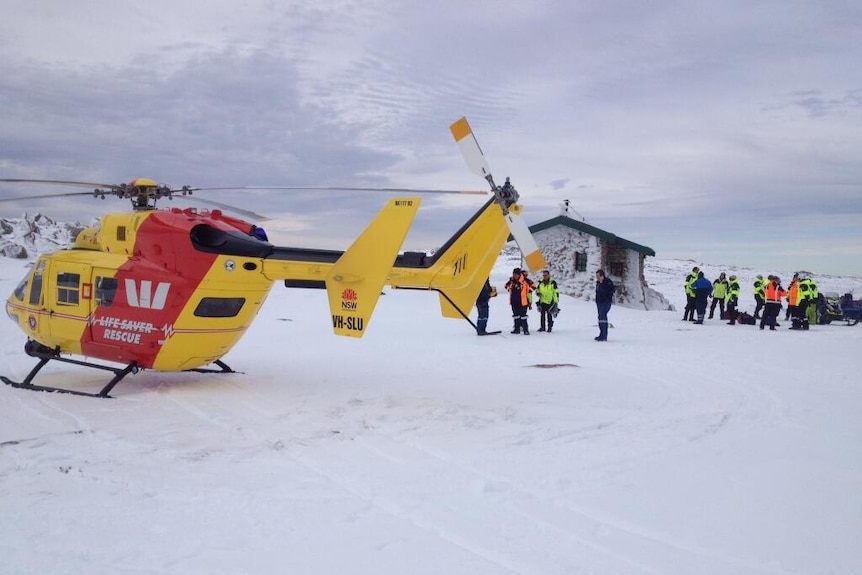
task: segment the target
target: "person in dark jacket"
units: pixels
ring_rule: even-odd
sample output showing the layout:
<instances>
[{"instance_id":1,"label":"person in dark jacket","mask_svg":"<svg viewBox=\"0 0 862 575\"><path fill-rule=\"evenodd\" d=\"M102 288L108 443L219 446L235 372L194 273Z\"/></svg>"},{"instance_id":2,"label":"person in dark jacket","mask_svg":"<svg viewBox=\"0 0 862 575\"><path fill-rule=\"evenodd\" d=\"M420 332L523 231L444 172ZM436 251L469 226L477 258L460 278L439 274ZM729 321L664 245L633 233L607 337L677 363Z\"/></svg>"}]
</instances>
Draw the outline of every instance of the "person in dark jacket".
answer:
<instances>
[{"instance_id":1,"label":"person in dark jacket","mask_svg":"<svg viewBox=\"0 0 862 575\"><path fill-rule=\"evenodd\" d=\"M615 287L613 281L607 277L602 269L596 270L596 290L595 299L597 307L599 335L593 339L597 341L606 341L608 334L608 314L612 306Z\"/></svg>"},{"instance_id":2,"label":"person in dark jacket","mask_svg":"<svg viewBox=\"0 0 862 575\"><path fill-rule=\"evenodd\" d=\"M480 291L476 301L477 315L477 335L487 335L487 325L489 317L489 302L492 291L492 287L488 278Z\"/></svg>"},{"instance_id":3,"label":"person in dark jacket","mask_svg":"<svg viewBox=\"0 0 862 575\"><path fill-rule=\"evenodd\" d=\"M696 279L692 286L695 292L695 306L697 317L695 324L703 324L705 316L708 298L712 293L713 287L711 282L705 278L703 271L699 271Z\"/></svg>"}]
</instances>

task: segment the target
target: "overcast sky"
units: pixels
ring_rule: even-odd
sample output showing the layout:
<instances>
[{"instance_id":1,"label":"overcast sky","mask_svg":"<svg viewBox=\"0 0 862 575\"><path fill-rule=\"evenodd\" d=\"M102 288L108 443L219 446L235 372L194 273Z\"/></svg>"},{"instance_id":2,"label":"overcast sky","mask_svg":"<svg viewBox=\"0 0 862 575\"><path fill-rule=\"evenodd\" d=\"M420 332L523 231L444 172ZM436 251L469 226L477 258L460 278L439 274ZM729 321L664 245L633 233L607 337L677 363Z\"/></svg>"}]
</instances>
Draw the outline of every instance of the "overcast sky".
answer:
<instances>
[{"instance_id":1,"label":"overcast sky","mask_svg":"<svg viewBox=\"0 0 862 575\"><path fill-rule=\"evenodd\" d=\"M0 177L64 179L117 183L144 176L173 185L352 185L485 190L485 182L467 170L447 126L466 114L500 184L508 175L521 193L528 225L556 216L564 198L591 224L655 249L657 256L757 267L766 272L792 270L862 275L862 6L858 1L673 2L495 1L211 1L4 0L0 35ZM230 192L208 196L269 215L275 241L342 248L386 200L371 194L339 195ZM435 247L482 204L482 197L426 197L409 248ZM9 217L39 210L51 216L83 218L126 206L84 198L75 203L0 203L0 215ZM0 197L59 190L2 186Z\"/></svg>"}]
</instances>

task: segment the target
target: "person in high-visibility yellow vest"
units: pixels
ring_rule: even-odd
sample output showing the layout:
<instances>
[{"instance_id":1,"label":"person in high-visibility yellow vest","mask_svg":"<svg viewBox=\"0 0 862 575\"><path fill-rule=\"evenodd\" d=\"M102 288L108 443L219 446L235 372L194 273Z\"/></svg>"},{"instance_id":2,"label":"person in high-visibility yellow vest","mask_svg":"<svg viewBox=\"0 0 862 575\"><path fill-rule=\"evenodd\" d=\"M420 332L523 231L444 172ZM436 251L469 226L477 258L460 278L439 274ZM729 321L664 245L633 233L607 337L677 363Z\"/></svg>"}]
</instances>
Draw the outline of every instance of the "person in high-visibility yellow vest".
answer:
<instances>
[{"instance_id":1,"label":"person in high-visibility yellow vest","mask_svg":"<svg viewBox=\"0 0 862 575\"><path fill-rule=\"evenodd\" d=\"M538 299L538 308L540 315L540 325L539 332L552 332L555 316L555 311L558 305L559 297L558 287L556 281L551 278L549 270L542 271L542 278L536 285L535 289Z\"/></svg>"},{"instance_id":2,"label":"person in high-visibility yellow vest","mask_svg":"<svg viewBox=\"0 0 862 575\"><path fill-rule=\"evenodd\" d=\"M686 308L685 306L683 321L695 321L695 292L693 285L698 277L699 269L696 265L687 276L684 283L684 287L686 295Z\"/></svg>"},{"instance_id":3,"label":"person in high-visibility yellow vest","mask_svg":"<svg viewBox=\"0 0 862 575\"><path fill-rule=\"evenodd\" d=\"M762 275L757 275L753 285L754 296L756 303L754 314L754 319L761 319L760 313L765 304L765 292L768 281L764 279Z\"/></svg>"},{"instance_id":4,"label":"person in high-visibility yellow vest","mask_svg":"<svg viewBox=\"0 0 862 575\"><path fill-rule=\"evenodd\" d=\"M739 282L735 275L730 275L726 298L727 308L729 318L728 325L735 325L737 320L737 310L738 300L741 290Z\"/></svg>"},{"instance_id":5,"label":"person in high-visibility yellow vest","mask_svg":"<svg viewBox=\"0 0 862 575\"><path fill-rule=\"evenodd\" d=\"M716 306L718 305L720 313L719 318L721 319L724 315L726 298L728 287L728 281L725 272L721 272L718 278L712 282L712 302L710 306L708 319L713 319Z\"/></svg>"}]
</instances>

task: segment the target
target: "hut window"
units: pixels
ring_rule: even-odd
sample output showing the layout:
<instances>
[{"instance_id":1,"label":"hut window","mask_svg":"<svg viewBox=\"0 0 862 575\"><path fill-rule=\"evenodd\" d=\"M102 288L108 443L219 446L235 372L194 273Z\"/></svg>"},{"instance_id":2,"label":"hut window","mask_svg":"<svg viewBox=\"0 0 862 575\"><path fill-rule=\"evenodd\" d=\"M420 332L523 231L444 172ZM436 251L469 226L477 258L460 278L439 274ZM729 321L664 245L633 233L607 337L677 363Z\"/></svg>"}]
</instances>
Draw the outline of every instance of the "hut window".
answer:
<instances>
[{"instance_id":1,"label":"hut window","mask_svg":"<svg viewBox=\"0 0 862 575\"><path fill-rule=\"evenodd\" d=\"M584 252L576 252L574 260L575 267L575 271L582 272L586 271L587 267L587 254Z\"/></svg>"}]
</instances>

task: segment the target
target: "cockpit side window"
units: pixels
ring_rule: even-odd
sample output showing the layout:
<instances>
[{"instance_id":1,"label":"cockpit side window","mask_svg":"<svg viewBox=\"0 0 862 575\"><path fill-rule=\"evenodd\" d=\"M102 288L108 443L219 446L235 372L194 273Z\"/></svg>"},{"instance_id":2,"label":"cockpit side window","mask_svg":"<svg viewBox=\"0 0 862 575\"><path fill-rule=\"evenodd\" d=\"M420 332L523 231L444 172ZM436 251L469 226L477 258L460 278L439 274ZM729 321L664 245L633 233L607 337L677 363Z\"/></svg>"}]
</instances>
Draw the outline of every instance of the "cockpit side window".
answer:
<instances>
[{"instance_id":1,"label":"cockpit side window","mask_svg":"<svg viewBox=\"0 0 862 575\"><path fill-rule=\"evenodd\" d=\"M23 279L18 285L15 289L13 293L15 298L20 301L23 301L26 291L28 284L29 276Z\"/></svg>"},{"instance_id":2,"label":"cockpit side window","mask_svg":"<svg viewBox=\"0 0 862 575\"><path fill-rule=\"evenodd\" d=\"M97 306L107 307L111 306L114 300L118 285L117 278L97 276L96 281L95 295Z\"/></svg>"},{"instance_id":3,"label":"cockpit side window","mask_svg":"<svg viewBox=\"0 0 862 575\"><path fill-rule=\"evenodd\" d=\"M32 277L32 285L30 293L29 302L30 305L36 306L41 303L43 284L43 276L46 265L46 260L40 260L37 265Z\"/></svg>"}]
</instances>

